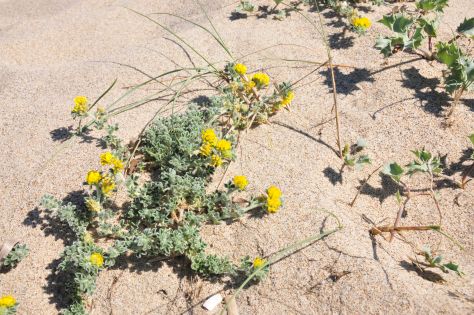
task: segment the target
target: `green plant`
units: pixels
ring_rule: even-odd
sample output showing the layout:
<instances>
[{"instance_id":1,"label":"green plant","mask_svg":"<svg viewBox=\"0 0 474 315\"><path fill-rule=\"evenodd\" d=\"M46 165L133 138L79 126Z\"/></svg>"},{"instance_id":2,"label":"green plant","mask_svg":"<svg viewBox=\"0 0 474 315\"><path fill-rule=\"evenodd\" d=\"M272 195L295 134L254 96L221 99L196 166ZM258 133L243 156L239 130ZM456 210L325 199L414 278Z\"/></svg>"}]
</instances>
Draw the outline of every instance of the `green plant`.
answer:
<instances>
[{"instance_id":1,"label":"green plant","mask_svg":"<svg viewBox=\"0 0 474 315\"><path fill-rule=\"evenodd\" d=\"M458 276L462 276L464 273L459 269L459 265L455 263L451 262L447 263L443 263L443 259L441 255L437 255L433 254L430 248L427 246L422 249L423 250L417 254L424 258L425 262L421 262L417 260L412 261L422 270L429 268L437 268L445 273L452 272L456 273Z\"/></svg>"},{"instance_id":2,"label":"green plant","mask_svg":"<svg viewBox=\"0 0 474 315\"><path fill-rule=\"evenodd\" d=\"M460 25L457 30L460 35L448 42L440 42L436 45L437 51L436 55L438 60L447 66L448 70L445 74L445 90L454 97L454 101L446 115L447 119L452 119L456 106L464 92L473 90L474 86L474 59L470 56L463 52L457 42L460 36L472 39L474 31L474 17L468 20L466 18Z\"/></svg>"},{"instance_id":3,"label":"green plant","mask_svg":"<svg viewBox=\"0 0 474 315\"><path fill-rule=\"evenodd\" d=\"M359 139L356 143L352 145L346 144L343 150L343 158L345 166L354 167L358 169L368 164L371 164L371 161L368 155L361 153L367 145L365 139Z\"/></svg>"},{"instance_id":4,"label":"green plant","mask_svg":"<svg viewBox=\"0 0 474 315\"><path fill-rule=\"evenodd\" d=\"M390 56L396 52L405 50L420 51L422 56L430 60L434 58L432 38L436 38L441 16L445 7L448 5L448 0L419 0L415 6L415 10L411 11L403 7L400 12L392 13L388 15L384 15L382 19L378 21L384 25L392 31L394 35L387 37L380 36L377 40L375 46L386 57ZM419 49L427 37L428 41L428 52Z\"/></svg>"},{"instance_id":5,"label":"green plant","mask_svg":"<svg viewBox=\"0 0 474 315\"><path fill-rule=\"evenodd\" d=\"M404 167L395 162L386 165L382 174L391 178L399 187L395 195L399 206L399 208L393 225L383 226L375 226L369 230L372 235L383 235L383 233L390 233L390 242L396 234L409 231L434 231L446 237L457 245L462 249L462 246L457 243L453 238L445 233L442 229L442 211L438 199L438 195L435 189L435 184L437 180L450 180L455 183L453 179L443 174L443 167L440 157L432 155L429 151L424 149L411 151L415 155L415 159ZM439 222L435 224L416 226L401 226L400 223L404 215L406 215L406 204L416 196L429 196L433 201L439 216ZM437 267L444 271L447 269L457 271L457 265L451 263L443 265L440 264L442 258L433 258L429 251L423 251L425 259L428 263L427 267ZM425 175L429 180L427 187L413 189L408 181L415 174ZM410 242L406 241L415 250L416 246ZM405 240L402 235L403 242Z\"/></svg>"},{"instance_id":6,"label":"green plant","mask_svg":"<svg viewBox=\"0 0 474 315\"><path fill-rule=\"evenodd\" d=\"M24 258L28 256L29 252L29 250L26 244L16 244L13 248L4 259L2 262L2 267L9 269L15 268Z\"/></svg>"},{"instance_id":7,"label":"green plant","mask_svg":"<svg viewBox=\"0 0 474 315\"><path fill-rule=\"evenodd\" d=\"M366 17L361 17L357 9L357 5L360 1L353 0L349 1L333 0L299 0L286 3L282 0L272 0L269 8L265 7L258 7L248 0L242 0L236 8L235 12L246 15L249 14L257 14L257 16L263 16L272 15L275 20L282 20L293 12L297 12L301 11L300 6L307 5L313 9L321 7L325 8L329 8L337 14L345 19L347 24L347 28L360 34L364 34L370 28L371 24L370 20ZM380 5L384 3L383 0L374 0L370 2L376 5ZM280 9L278 8L284 5L284 8Z\"/></svg>"}]
</instances>

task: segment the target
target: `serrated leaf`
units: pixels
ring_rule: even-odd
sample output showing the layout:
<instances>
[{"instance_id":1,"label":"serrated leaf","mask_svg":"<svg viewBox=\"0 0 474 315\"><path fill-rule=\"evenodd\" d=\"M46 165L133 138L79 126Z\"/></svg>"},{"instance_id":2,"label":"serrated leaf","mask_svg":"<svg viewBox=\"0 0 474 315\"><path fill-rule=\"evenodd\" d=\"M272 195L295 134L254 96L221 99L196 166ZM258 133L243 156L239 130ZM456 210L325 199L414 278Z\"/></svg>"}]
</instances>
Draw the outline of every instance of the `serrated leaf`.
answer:
<instances>
[{"instance_id":1,"label":"serrated leaf","mask_svg":"<svg viewBox=\"0 0 474 315\"><path fill-rule=\"evenodd\" d=\"M375 47L380 50L384 57L388 57L391 55L392 55L393 48L391 44L392 43L392 39L390 38L385 38L380 36L376 41Z\"/></svg>"},{"instance_id":2,"label":"serrated leaf","mask_svg":"<svg viewBox=\"0 0 474 315\"><path fill-rule=\"evenodd\" d=\"M472 144L473 146L474 144L474 133L468 136L468 137Z\"/></svg>"},{"instance_id":3,"label":"serrated leaf","mask_svg":"<svg viewBox=\"0 0 474 315\"><path fill-rule=\"evenodd\" d=\"M412 25L414 21L413 20L402 15L398 15L400 16L397 16L393 24L393 31L398 32L396 33L401 33L403 34L407 32L408 28Z\"/></svg>"},{"instance_id":4,"label":"serrated leaf","mask_svg":"<svg viewBox=\"0 0 474 315\"><path fill-rule=\"evenodd\" d=\"M445 64L449 67L453 65L460 56L460 52L459 49L454 43L448 44L440 42L436 45L437 51L437 57L441 62Z\"/></svg>"},{"instance_id":5,"label":"serrated leaf","mask_svg":"<svg viewBox=\"0 0 474 315\"><path fill-rule=\"evenodd\" d=\"M430 20L424 19L423 18L419 20L420 25L423 29L423 30L428 36L432 37L436 37L437 35L437 31L439 24L438 20L437 19L433 20Z\"/></svg>"},{"instance_id":6,"label":"serrated leaf","mask_svg":"<svg viewBox=\"0 0 474 315\"><path fill-rule=\"evenodd\" d=\"M396 18L396 16L394 15L384 15L382 19L378 20L378 22L386 26L391 30L393 31L393 25Z\"/></svg>"},{"instance_id":7,"label":"serrated leaf","mask_svg":"<svg viewBox=\"0 0 474 315\"><path fill-rule=\"evenodd\" d=\"M458 26L457 31L458 32L463 34L469 37L474 38L474 17L469 19L465 18L463 22Z\"/></svg>"},{"instance_id":8,"label":"serrated leaf","mask_svg":"<svg viewBox=\"0 0 474 315\"><path fill-rule=\"evenodd\" d=\"M404 172L403 168L398 164L396 162L392 162L394 163L389 164L384 167L383 173L387 175L392 177L396 182L399 182Z\"/></svg>"},{"instance_id":9,"label":"serrated leaf","mask_svg":"<svg viewBox=\"0 0 474 315\"><path fill-rule=\"evenodd\" d=\"M416 7L421 10L426 11L430 11L443 12L444 8L449 5L448 4L448 0L421 0L416 3Z\"/></svg>"}]
</instances>

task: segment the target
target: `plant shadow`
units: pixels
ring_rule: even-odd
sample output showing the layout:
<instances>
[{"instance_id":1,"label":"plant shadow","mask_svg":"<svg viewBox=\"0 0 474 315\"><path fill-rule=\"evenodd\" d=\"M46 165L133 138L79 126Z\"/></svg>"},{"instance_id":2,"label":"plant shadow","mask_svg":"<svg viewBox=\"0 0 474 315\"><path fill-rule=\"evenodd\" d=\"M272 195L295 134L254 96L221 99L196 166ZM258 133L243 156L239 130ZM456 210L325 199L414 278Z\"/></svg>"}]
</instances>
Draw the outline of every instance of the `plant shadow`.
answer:
<instances>
[{"instance_id":1,"label":"plant shadow","mask_svg":"<svg viewBox=\"0 0 474 315\"><path fill-rule=\"evenodd\" d=\"M414 272L419 276L425 280L436 283L441 283L445 282L444 278L438 274L432 271L428 270L422 270L412 263L404 260L400 262L400 266L406 270L410 272Z\"/></svg>"},{"instance_id":2,"label":"plant shadow","mask_svg":"<svg viewBox=\"0 0 474 315\"><path fill-rule=\"evenodd\" d=\"M403 87L413 90L415 98L419 99L424 110L437 116L438 117L443 117L444 110L450 106L452 102L452 97L444 91L440 92L436 90L442 83L439 78L427 78L420 74L420 70L413 66L410 68L402 70L403 77L402 86ZM467 106L472 110L474 110L474 99L470 99L462 98L459 102Z\"/></svg>"},{"instance_id":3,"label":"plant shadow","mask_svg":"<svg viewBox=\"0 0 474 315\"><path fill-rule=\"evenodd\" d=\"M360 89L357 85L362 82L368 82L373 83L375 81L370 72L370 71L364 68L358 68L354 69L348 74L343 73L337 66L334 70L334 76L337 88L337 92L341 94L348 95ZM324 84L328 86L332 94L332 81L330 69L326 69L319 72L325 78Z\"/></svg>"},{"instance_id":4,"label":"plant shadow","mask_svg":"<svg viewBox=\"0 0 474 315\"><path fill-rule=\"evenodd\" d=\"M376 187L370 184L365 182L365 180L359 180L359 189L363 185L360 193L364 195L368 195L379 199L379 202L382 203L389 197L394 195L398 191L403 188L393 181L390 176L380 173L381 179L381 187Z\"/></svg>"}]
</instances>

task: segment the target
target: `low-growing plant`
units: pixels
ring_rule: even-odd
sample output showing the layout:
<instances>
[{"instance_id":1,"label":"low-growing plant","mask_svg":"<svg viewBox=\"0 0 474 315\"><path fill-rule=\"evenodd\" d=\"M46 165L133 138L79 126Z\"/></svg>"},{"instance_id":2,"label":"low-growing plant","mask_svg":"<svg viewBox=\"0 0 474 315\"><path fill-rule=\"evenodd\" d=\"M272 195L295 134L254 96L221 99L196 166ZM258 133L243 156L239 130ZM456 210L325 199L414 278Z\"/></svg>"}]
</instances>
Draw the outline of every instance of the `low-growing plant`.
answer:
<instances>
[{"instance_id":1,"label":"low-growing plant","mask_svg":"<svg viewBox=\"0 0 474 315\"><path fill-rule=\"evenodd\" d=\"M23 244L17 243L11 250L5 258L1 261L2 265L0 266L6 269L12 269L16 267L24 258L28 256L29 252L29 250L26 244Z\"/></svg>"}]
</instances>

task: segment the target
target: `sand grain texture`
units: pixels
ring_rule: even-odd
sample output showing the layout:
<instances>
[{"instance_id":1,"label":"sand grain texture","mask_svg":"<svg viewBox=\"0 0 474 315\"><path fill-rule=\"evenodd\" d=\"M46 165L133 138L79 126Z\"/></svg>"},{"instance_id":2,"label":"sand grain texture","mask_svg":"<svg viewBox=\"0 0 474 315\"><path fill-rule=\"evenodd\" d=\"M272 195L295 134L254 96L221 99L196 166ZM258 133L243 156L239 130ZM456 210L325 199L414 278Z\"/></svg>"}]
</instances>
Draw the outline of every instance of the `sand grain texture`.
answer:
<instances>
[{"instance_id":1,"label":"sand grain texture","mask_svg":"<svg viewBox=\"0 0 474 315\"><path fill-rule=\"evenodd\" d=\"M444 187L440 192L445 230L464 243L465 251L460 251L443 239L440 244L441 253L461 264L465 277L441 274L446 282L438 283L422 279L407 263L411 248L399 241L374 246L367 232L372 226L362 219L363 213L377 223L386 218L392 221L396 211L396 200L381 188L391 188L374 175L352 209L348 205L361 181L377 166L395 160L406 164L412 159L408 150L424 147L457 162L469 145L466 136L474 131L474 97L467 93L458 109L457 125L449 129L442 129L442 109L451 98L443 93L441 77L442 65L421 60L397 65L416 57L408 54L395 55L386 66L373 44L377 34L386 31L375 23L368 36L341 38L337 35L342 28L336 17L325 11L324 16L334 50L335 63L353 66L336 70L344 140L354 142L360 137L366 139L373 165L359 171L345 171L340 179L340 162L335 154L334 125L323 122L329 119L332 102L328 72L322 68L306 81L312 83L297 90L292 111L279 113L270 124L251 130L244 139L238 161L231 166L227 177L242 173L249 177L251 193L259 193L272 183L281 187L286 197L284 209L277 214L260 219L246 218L239 224L204 227L203 236L210 244L210 251L227 255L236 262L242 256L269 255L287 244L315 233L321 229L325 215L315 209L324 208L338 215L345 226L343 230L273 266L267 280L244 291L237 300L240 314L314 314L447 313L466 314L474 312L474 221L474 182L470 184L459 199L460 207L453 201L459 190ZM72 121L69 115L74 95L86 95L93 100L117 78L117 86L103 101L107 104L123 93L127 87L148 79L143 73L155 75L179 65L190 65L189 59L168 33L123 7L129 7L144 13L172 12L204 24L205 18L193 1L0 0L0 172L2 180L0 200L0 238L19 238L30 246L30 255L16 269L0 275L0 294L13 293L20 303L19 314L56 314L62 302L60 282L53 272L65 242L59 226L51 226L37 205L44 193L72 199L81 191L84 174L96 164L101 148L93 138L73 142L48 165L42 166L59 146ZM143 314L205 313L199 302L224 288L224 282L199 280L178 260L150 265L139 262L129 268L104 271L99 278L91 314ZM250 69L264 68L278 80L295 80L310 70L290 67L271 58L296 58L325 61L325 51L318 34L296 13L282 22L253 18L231 20L232 1L203 1L206 9L234 53L240 55L279 43L293 43L310 48L279 47L257 54L248 63ZM210 60L221 61L228 58L209 36L183 21L162 17L165 22L200 49ZM120 135L127 139L135 137L160 105L153 103L115 119L121 126ZM452 1L443 20L441 38L450 38L449 30L474 13L471 0ZM436 223L436 212L429 200L419 199L409 205L406 225ZM419 243L438 243L439 237L430 233L406 235ZM366 14L375 22L389 9L382 7ZM336 281L331 280L332 274L350 272ZM136 96L149 94L155 86ZM203 65L202 61L193 55L194 62Z\"/></svg>"}]
</instances>

